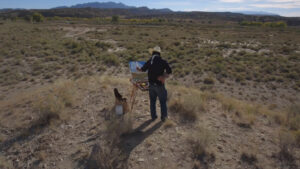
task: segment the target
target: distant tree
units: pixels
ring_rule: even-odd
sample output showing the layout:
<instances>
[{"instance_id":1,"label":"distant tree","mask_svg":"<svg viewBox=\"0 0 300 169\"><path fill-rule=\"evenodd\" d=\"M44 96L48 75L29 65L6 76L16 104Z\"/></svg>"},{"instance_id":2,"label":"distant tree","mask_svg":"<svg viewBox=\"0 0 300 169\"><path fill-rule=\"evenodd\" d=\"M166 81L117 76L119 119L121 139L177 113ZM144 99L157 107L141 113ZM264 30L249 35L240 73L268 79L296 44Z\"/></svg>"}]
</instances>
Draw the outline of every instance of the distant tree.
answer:
<instances>
[{"instance_id":1,"label":"distant tree","mask_svg":"<svg viewBox=\"0 0 300 169\"><path fill-rule=\"evenodd\" d=\"M17 21L17 17L16 16L12 16L11 18L10 16L10 20L14 22Z\"/></svg>"},{"instance_id":2,"label":"distant tree","mask_svg":"<svg viewBox=\"0 0 300 169\"><path fill-rule=\"evenodd\" d=\"M117 15L113 16L112 15L112 20L110 20L114 23L120 22L119 21L119 16L115 16Z\"/></svg>"},{"instance_id":3,"label":"distant tree","mask_svg":"<svg viewBox=\"0 0 300 169\"><path fill-rule=\"evenodd\" d=\"M32 21L35 22L43 22L44 20L44 16L41 14L36 12L36 14L35 12L32 16Z\"/></svg>"},{"instance_id":4,"label":"distant tree","mask_svg":"<svg viewBox=\"0 0 300 169\"><path fill-rule=\"evenodd\" d=\"M26 15L24 18L25 21L32 22L33 21L33 17L30 15Z\"/></svg>"}]
</instances>

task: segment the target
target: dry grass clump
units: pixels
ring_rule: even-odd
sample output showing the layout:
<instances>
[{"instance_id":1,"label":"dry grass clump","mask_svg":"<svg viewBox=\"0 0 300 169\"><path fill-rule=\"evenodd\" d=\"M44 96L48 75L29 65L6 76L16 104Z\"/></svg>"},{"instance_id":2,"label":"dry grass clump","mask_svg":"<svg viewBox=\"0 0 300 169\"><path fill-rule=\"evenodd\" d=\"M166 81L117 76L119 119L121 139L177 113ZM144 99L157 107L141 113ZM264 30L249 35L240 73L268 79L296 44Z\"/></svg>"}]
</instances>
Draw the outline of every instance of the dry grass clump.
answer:
<instances>
[{"instance_id":1,"label":"dry grass clump","mask_svg":"<svg viewBox=\"0 0 300 169\"><path fill-rule=\"evenodd\" d=\"M5 139L5 137L4 136L0 134L0 143L2 143Z\"/></svg>"},{"instance_id":2,"label":"dry grass clump","mask_svg":"<svg viewBox=\"0 0 300 169\"><path fill-rule=\"evenodd\" d=\"M0 168L3 169L14 169L12 162L4 157L5 156L0 155Z\"/></svg>"},{"instance_id":3,"label":"dry grass clump","mask_svg":"<svg viewBox=\"0 0 300 169\"><path fill-rule=\"evenodd\" d=\"M241 161L242 161L250 165L252 165L256 163L257 161L257 159L256 154L255 154L251 152L243 152L240 157Z\"/></svg>"},{"instance_id":4,"label":"dry grass clump","mask_svg":"<svg viewBox=\"0 0 300 169\"><path fill-rule=\"evenodd\" d=\"M37 159L42 162L43 161L45 161L47 157L46 152L45 151L41 151L37 153Z\"/></svg>"},{"instance_id":5,"label":"dry grass clump","mask_svg":"<svg viewBox=\"0 0 300 169\"><path fill-rule=\"evenodd\" d=\"M209 77L208 77L206 78L205 78L203 82L205 83L203 84L206 84L211 85L215 83L215 80L213 78Z\"/></svg>"},{"instance_id":6,"label":"dry grass clump","mask_svg":"<svg viewBox=\"0 0 300 169\"><path fill-rule=\"evenodd\" d=\"M292 130L296 130L294 131L300 130L300 105L292 105L289 109L289 110L287 114L287 126Z\"/></svg>"},{"instance_id":7,"label":"dry grass clump","mask_svg":"<svg viewBox=\"0 0 300 169\"><path fill-rule=\"evenodd\" d=\"M293 133L295 137L296 142L298 147L300 147L300 130L298 130L294 132Z\"/></svg>"},{"instance_id":8,"label":"dry grass clump","mask_svg":"<svg viewBox=\"0 0 300 169\"><path fill-rule=\"evenodd\" d=\"M283 111L273 110L271 110L271 108L267 106L263 106L258 104L250 103L232 98L226 97L222 95L218 94L217 93L216 98L220 103L221 103L224 110L225 111L234 113L237 124L242 123L246 123L244 124L250 125L254 124L255 121L259 115L264 115L271 118L269 119L276 122L275 123L282 125L286 125L288 122L290 127L295 129L299 128L299 123L296 122L299 121L300 117L300 113L296 112L297 108L291 109L290 113L288 114L289 116ZM289 120L286 119L291 119Z\"/></svg>"},{"instance_id":9,"label":"dry grass clump","mask_svg":"<svg viewBox=\"0 0 300 169\"><path fill-rule=\"evenodd\" d=\"M118 144L120 140L120 136L132 132L133 128L133 119L132 115L128 113L123 116L118 116L113 114L115 112L110 112L114 115L110 118L110 119L106 124L106 132L107 140L111 140L109 141L116 143L114 144Z\"/></svg>"},{"instance_id":10,"label":"dry grass clump","mask_svg":"<svg viewBox=\"0 0 300 169\"><path fill-rule=\"evenodd\" d=\"M199 90L183 88L179 88L174 90L174 91L178 91L178 93L174 94L173 98L170 100L169 105L170 111L178 114L184 119L190 121L195 121L198 117L200 113L206 111L207 107L207 100L206 95L202 94Z\"/></svg>"},{"instance_id":11,"label":"dry grass clump","mask_svg":"<svg viewBox=\"0 0 300 169\"><path fill-rule=\"evenodd\" d=\"M211 143L213 142L214 138L210 131L202 127L198 126L195 132L194 132L189 136L188 140L191 144L193 152L193 158L201 164L206 166L210 163L214 162L215 160L215 156L213 152L211 152L210 147ZM195 163L195 167L193 168L200 168L198 165L198 163Z\"/></svg>"},{"instance_id":12,"label":"dry grass clump","mask_svg":"<svg viewBox=\"0 0 300 169\"><path fill-rule=\"evenodd\" d=\"M111 143L108 143L104 145L96 144L94 146L91 153L86 165L88 169L125 169L127 168L125 160L125 157L120 149L115 145Z\"/></svg>"},{"instance_id":13,"label":"dry grass clump","mask_svg":"<svg viewBox=\"0 0 300 169\"><path fill-rule=\"evenodd\" d=\"M65 108L73 106L75 104L76 96L76 92L74 84L70 81L65 81L67 82L60 82L54 85L54 87L51 87L49 91L40 94L38 98L38 100L35 104L35 110L39 113L40 119L44 119L46 124L47 123L52 119L66 119L68 116L65 114L63 114Z\"/></svg>"},{"instance_id":14,"label":"dry grass clump","mask_svg":"<svg viewBox=\"0 0 300 169\"><path fill-rule=\"evenodd\" d=\"M169 119L167 119L164 123L164 125L163 123L164 128L171 128L175 126L176 124L173 120Z\"/></svg>"},{"instance_id":15,"label":"dry grass clump","mask_svg":"<svg viewBox=\"0 0 300 169\"><path fill-rule=\"evenodd\" d=\"M126 156L123 151L119 147L121 139L120 137L123 135L131 132L133 126L132 117L130 114L126 114L123 116L119 116L112 114L115 112L110 112L112 115L110 119L106 123L106 127L105 138L102 145L98 144L94 145L93 149L88 160L87 161L87 168L92 169L123 169L127 168L126 161Z\"/></svg>"},{"instance_id":16,"label":"dry grass clump","mask_svg":"<svg viewBox=\"0 0 300 169\"><path fill-rule=\"evenodd\" d=\"M295 146L296 144L294 136L288 131L283 130L279 132L279 146L280 150L278 154L279 161L280 159L282 163L289 166L294 166L295 160L294 153L295 155Z\"/></svg>"},{"instance_id":17,"label":"dry grass clump","mask_svg":"<svg viewBox=\"0 0 300 169\"><path fill-rule=\"evenodd\" d=\"M99 82L103 83L101 84L114 85L130 85L130 83L129 78L123 78L115 76L101 76L99 80Z\"/></svg>"},{"instance_id":18,"label":"dry grass clump","mask_svg":"<svg viewBox=\"0 0 300 169\"><path fill-rule=\"evenodd\" d=\"M222 105L223 110L227 112L233 112L236 118L235 119L238 125L244 126L244 124L248 126L251 124L253 124L256 119L256 116L261 113L262 109L259 105L252 104L248 103L232 98L226 97L222 95L217 95L216 97L217 99Z\"/></svg>"}]
</instances>

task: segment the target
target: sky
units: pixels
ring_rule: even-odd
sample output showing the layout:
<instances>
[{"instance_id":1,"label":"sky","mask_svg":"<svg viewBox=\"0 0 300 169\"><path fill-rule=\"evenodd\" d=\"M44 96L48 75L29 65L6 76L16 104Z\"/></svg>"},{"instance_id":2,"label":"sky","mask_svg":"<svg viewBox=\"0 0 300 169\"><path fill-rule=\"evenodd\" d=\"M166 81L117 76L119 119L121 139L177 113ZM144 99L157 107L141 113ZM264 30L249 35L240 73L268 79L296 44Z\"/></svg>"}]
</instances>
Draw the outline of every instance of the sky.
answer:
<instances>
[{"instance_id":1,"label":"sky","mask_svg":"<svg viewBox=\"0 0 300 169\"><path fill-rule=\"evenodd\" d=\"M150 8L169 8L175 11L215 11L213 12L230 11L234 12L237 11L261 11L275 13L284 16L296 16L300 17L300 0L0 0L0 8L15 8L38 9L46 9L55 7L60 6L69 6L81 3L92 2L98 1L99 2L106 2L108 1L121 2L127 5L140 7L141 6L146 6Z\"/></svg>"}]
</instances>

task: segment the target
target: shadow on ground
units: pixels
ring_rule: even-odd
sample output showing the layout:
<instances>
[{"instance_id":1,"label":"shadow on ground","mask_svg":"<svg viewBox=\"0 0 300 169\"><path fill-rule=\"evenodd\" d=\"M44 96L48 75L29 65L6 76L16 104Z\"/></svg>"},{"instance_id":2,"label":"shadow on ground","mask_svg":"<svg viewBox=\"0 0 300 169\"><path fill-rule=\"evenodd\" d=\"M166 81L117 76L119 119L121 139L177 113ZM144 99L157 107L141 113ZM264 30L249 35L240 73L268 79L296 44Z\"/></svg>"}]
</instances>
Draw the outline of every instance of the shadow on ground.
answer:
<instances>
[{"instance_id":1,"label":"shadow on ground","mask_svg":"<svg viewBox=\"0 0 300 169\"><path fill-rule=\"evenodd\" d=\"M162 122L158 122L151 127L144 131L141 131L150 125L151 123L152 125L152 120L148 120L143 123L135 129L134 130L134 131L129 134L123 135L120 137L120 141L118 145L113 145L112 147L108 148L110 146L101 146L99 142L93 146L92 151L89 157L89 159L79 160L77 161L80 167L81 166L85 166L85 169L109 168L119 169L125 169L129 166L127 165L129 157L132 151L148 137L151 135L158 129L162 126Z\"/></svg>"},{"instance_id":2,"label":"shadow on ground","mask_svg":"<svg viewBox=\"0 0 300 169\"><path fill-rule=\"evenodd\" d=\"M155 124L150 128L145 131L141 131L152 123L152 120L149 120L143 123L138 127L132 133L122 136L121 141L121 143L120 147L123 152L129 157L129 156L133 149L143 142L146 138L153 134L156 130L160 128L162 124L162 122L159 122Z\"/></svg>"}]
</instances>

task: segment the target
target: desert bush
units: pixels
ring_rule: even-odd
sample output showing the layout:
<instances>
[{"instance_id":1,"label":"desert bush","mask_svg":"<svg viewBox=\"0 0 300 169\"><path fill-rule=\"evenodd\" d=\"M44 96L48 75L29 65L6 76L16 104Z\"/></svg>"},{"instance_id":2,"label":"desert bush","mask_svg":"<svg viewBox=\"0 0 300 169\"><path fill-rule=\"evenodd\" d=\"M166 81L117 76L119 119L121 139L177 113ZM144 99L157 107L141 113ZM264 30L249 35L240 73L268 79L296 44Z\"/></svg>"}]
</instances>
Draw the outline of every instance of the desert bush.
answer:
<instances>
[{"instance_id":1,"label":"desert bush","mask_svg":"<svg viewBox=\"0 0 300 169\"><path fill-rule=\"evenodd\" d=\"M88 169L126 169L127 167L125 163L125 157L123 153L118 147L118 146L108 142L104 143L106 144L101 145L98 143L93 146L93 148L86 165Z\"/></svg>"},{"instance_id":2,"label":"desert bush","mask_svg":"<svg viewBox=\"0 0 300 169\"><path fill-rule=\"evenodd\" d=\"M242 26L263 26L263 23L261 22L250 22L244 21L240 23Z\"/></svg>"},{"instance_id":3,"label":"desert bush","mask_svg":"<svg viewBox=\"0 0 300 169\"><path fill-rule=\"evenodd\" d=\"M32 16L32 21L35 22L43 22L44 20L44 16L42 14L35 12Z\"/></svg>"},{"instance_id":4,"label":"desert bush","mask_svg":"<svg viewBox=\"0 0 300 169\"><path fill-rule=\"evenodd\" d=\"M236 120L235 118L237 124L241 127L250 127L249 125L254 123L256 119L256 116L260 114L265 114L270 111L266 111L266 109L258 105L245 102L235 99L223 96L224 95L219 94L215 96L217 97L216 98L222 105L223 110L227 112L231 112L235 114Z\"/></svg>"},{"instance_id":5,"label":"desert bush","mask_svg":"<svg viewBox=\"0 0 300 169\"><path fill-rule=\"evenodd\" d=\"M295 131L293 132L296 142L297 146L300 147L300 130Z\"/></svg>"},{"instance_id":6,"label":"desert bush","mask_svg":"<svg viewBox=\"0 0 300 169\"><path fill-rule=\"evenodd\" d=\"M164 125L163 123L164 128L170 128L175 126L176 125L174 121L170 119L167 119L164 123Z\"/></svg>"},{"instance_id":7,"label":"desert bush","mask_svg":"<svg viewBox=\"0 0 300 169\"><path fill-rule=\"evenodd\" d=\"M202 95L198 92L199 93L195 93L185 94L179 97L172 97L174 98L170 100L169 105L170 111L171 111L178 114L186 120L191 121L195 121L198 117L200 112L202 111L202 112L206 110L206 101Z\"/></svg>"},{"instance_id":8,"label":"desert bush","mask_svg":"<svg viewBox=\"0 0 300 169\"><path fill-rule=\"evenodd\" d=\"M39 113L40 119L46 120L45 121L45 123L49 123L50 120L55 119L64 119L68 117L63 114L63 113L66 107L70 107L71 106L75 103L76 97L76 92L75 92L73 83L69 81L65 82L62 82L55 84L53 88L52 88L47 92L40 95L37 102L36 102L34 106L35 110Z\"/></svg>"},{"instance_id":9,"label":"desert bush","mask_svg":"<svg viewBox=\"0 0 300 169\"><path fill-rule=\"evenodd\" d=\"M131 132L132 132L133 124L133 118L131 114L125 114L124 117L120 117L116 115L115 116L114 108L110 114L112 116L110 116L108 121L106 123L106 134L107 140L109 140L115 144L118 144L120 140L120 136L127 134Z\"/></svg>"},{"instance_id":10,"label":"desert bush","mask_svg":"<svg viewBox=\"0 0 300 169\"><path fill-rule=\"evenodd\" d=\"M291 105L287 114L287 125L291 130L295 130L296 131L300 129L300 105L299 105L293 104L295 105Z\"/></svg>"},{"instance_id":11,"label":"desert bush","mask_svg":"<svg viewBox=\"0 0 300 169\"><path fill-rule=\"evenodd\" d=\"M115 23L119 22L119 16L113 15L115 16L112 16L111 22Z\"/></svg>"},{"instance_id":12,"label":"desert bush","mask_svg":"<svg viewBox=\"0 0 300 169\"><path fill-rule=\"evenodd\" d=\"M214 79L209 77L208 77L204 79L204 83L210 85L214 84Z\"/></svg>"},{"instance_id":13,"label":"desert bush","mask_svg":"<svg viewBox=\"0 0 300 169\"><path fill-rule=\"evenodd\" d=\"M287 24L286 23L281 21L275 22L259 22L251 21L253 22L246 21L244 21L240 23L243 26L260 26L271 27L275 28L275 27L279 28L283 28L287 27Z\"/></svg>"},{"instance_id":14,"label":"desert bush","mask_svg":"<svg viewBox=\"0 0 300 169\"><path fill-rule=\"evenodd\" d=\"M24 18L24 20L28 22L32 22L33 20L32 16L30 15L26 15Z\"/></svg>"},{"instance_id":15,"label":"desert bush","mask_svg":"<svg viewBox=\"0 0 300 169\"><path fill-rule=\"evenodd\" d=\"M108 48L112 48L113 47L110 43L100 42L96 42L95 45L96 46L102 49L103 50L107 50Z\"/></svg>"},{"instance_id":16,"label":"desert bush","mask_svg":"<svg viewBox=\"0 0 300 169\"><path fill-rule=\"evenodd\" d=\"M245 162L251 165L257 162L257 158L255 154L250 152L243 152L240 157L241 161Z\"/></svg>"},{"instance_id":17,"label":"desert bush","mask_svg":"<svg viewBox=\"0 0 300 169\"><path fill-rule=\"evenodd\" d=\"M294 155L295 143L295 139L293 135L288 131L283 130L279 132L279 146L280 150L278 154L278 157L284 164L289 165L293 165L294 163L295 158Z\"/></svg>"},{"instance_id":18,"label":"desert bush","mask_svg":"<svg viewBox=\"0 0 300 169\"><path fill-rule=\"evenodd\" d=\"M215 161L215 157L214 153L210 150L210 147L213 141L214 141L214 137L209 130L199 126L197 126L197 129L189 136L188 141L191 145L192 148L193 158L200 162L202 164L207 166L208 164L213 162Z\"/></svg>"},{"instance_id":19,"label":"desert bush","mask_svg":"<svg viewBox=\"0 0 300 169\"><path fill-rule=\"evenodd\" d=\"M280 125L284 125L286 122L286 115L284 113L280 112L275 112L277 113L272 113L273 118L275 122L276 123Z\"/></svg>"},{"instance_id":20,"label":"desert bush","mask_svg":"<svg viewBox=\"0 0 300 169\"><path fill-rule=\"evenodd\" d=\"M100 57L103 63L108 66L118 66L120 63L119 57L113 54L107 54L109 55L104 55Z\"/></svg>"},{"instance_id":21,"label":"desert bush","mask_svg":"<svg viewBox=\"0 0 300 169\"><path fill-rule=\"evenodd\" d=\"M7 169L14 169L13 163L4 156L0 155L0 168Z\"/></svg>"}]
</instances>

